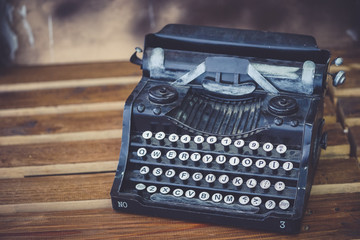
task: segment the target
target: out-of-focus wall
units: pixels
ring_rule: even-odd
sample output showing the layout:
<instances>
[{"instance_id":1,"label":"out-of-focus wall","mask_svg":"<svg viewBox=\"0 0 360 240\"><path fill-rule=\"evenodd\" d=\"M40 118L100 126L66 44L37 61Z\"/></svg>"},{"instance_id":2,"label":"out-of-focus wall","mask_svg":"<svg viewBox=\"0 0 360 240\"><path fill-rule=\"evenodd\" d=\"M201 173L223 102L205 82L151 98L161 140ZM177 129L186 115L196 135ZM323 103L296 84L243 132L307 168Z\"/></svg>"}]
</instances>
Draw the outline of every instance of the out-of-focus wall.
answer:
<instances>
[{"instance_id":1,"label":"out-of-focus wall","mask_svg":"<svg viewBox=\"0 0 360 240\"><path fill-rule=\"evenodd\" d=\"M360 19L359 0L342 1L338 0L305 0L301 1L293 0L254 0L250 1L240 0L130 0L1 0L0 6L1 54L3 60L14 64L31 65L56 64L82 62L127 60L134 50L134 47L143 45L144 34L160 30L165 25L169 23L180 23L229 27L308 34L316 37L319 46L323 48L337 48L357 44L358 39Z\"/></svg>"}]
</instances>

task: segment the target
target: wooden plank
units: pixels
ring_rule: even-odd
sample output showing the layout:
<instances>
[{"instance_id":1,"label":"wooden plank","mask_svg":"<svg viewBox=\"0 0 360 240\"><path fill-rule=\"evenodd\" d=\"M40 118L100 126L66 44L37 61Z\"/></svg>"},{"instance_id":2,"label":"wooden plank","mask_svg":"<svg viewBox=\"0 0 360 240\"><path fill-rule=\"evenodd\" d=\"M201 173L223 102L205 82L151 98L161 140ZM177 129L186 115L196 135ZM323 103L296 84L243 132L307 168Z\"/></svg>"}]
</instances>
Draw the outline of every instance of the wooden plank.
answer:
<instances>
[{"instance_id":1,"label":"wooden plank","mask_svg":"<svg viewBox=\"0 0 360 240\"><path fill-rule=\"evenodd\" d=\"M141 75L141 71L140 67L129 62L104 62L102 63L92 63L78 64L60 65L38 66L17 66L5 69L2 69L0 82L3 84L8 83L44 82L49 81L67 80L87 78L102 78L107 77L130 76L137 76Z\"/></svg>"},{"instance_id":2,"label":"wooden plank","mask_svg":"<svg viewBox=\"0 0 360 240\"><path fill-rule=\"evenodd\" d=\"M348 158L350 153L350 145L346 134L339 123L334 123L336 124L325 124L324 129L328 134L328 137L327 146L326 150L322 150L321 155L324 158Z\"/></svg>"},{"instance_id":3,"label":"wooden plank","mask_svg":"<svg viewBox=\"0 0 360 240\"><path fill-rule=\"evenodd\" d=\"M34 135L46 133L46 134L55 133L77 132L84 131L93 131L115 129L120 129L122 125L122 108L121 110L111 111L91 112L60 114L41 115L18 117L14 117L0 118L0 136L23 135Z\"/></svg>"},{"instance_id":4,"label":"wooden plank","mask_svg":"<svg viewBox=\"0 0 360 240\"><path fill-rule=\"evenodd\" d=\"M360 107L359 105L360 97L355 97L357 98L339 98L337 104L337 108L339 113L339 117L342 123L345 127L351 127L353 126L360 125Z\"/></svg>"},{"instance_id":5,"label":"wooden plank","mask_svg":"<svg viewBox=\"0 0 360 240\"><path fill-rule=\"evenodd\" d=\"M80 88L53 89L47 90L39 90L27 92L20 92L0 93L0 109L25 108L43 106L50 106L70 104L95 103L97 102L124 101L129 95L136 85L137 84L128 84L130 85L96 87Z\"/></svg>"},{"instance_id":6,"label":"wooden plank","mask_svg":"<svg viewBox=\"0 0 360 240\"><path fill-rule=\"evenodd\" d=\"M328 124L335 124L337 120L336 117L336 113L334 105L331 99L330 100L330 96L326 95L324 99L324 115L325 123ZM1 111L0 113L1 115Z\"/></svg>"},{"instance_id":7,"label":"wooden plank","mask_svg":"<svg viewBox=\"0 0 360 240\"><path fill-rule=\"evenodd\" d=\"M358 126L351 126L349 129L349 139L351 146L351 151L352 155L356 157L357 159L358 166L360 167L360 125L356 125Z\"/></svg>"},{"instance_id":8,"label":"wooden plank","mask_svg":"<svg viewBox=\"0 0 360 240\"><path fill-rule=\"evenodd\" d=\"M68 142L47 143L22 145L0 146L0 167L37 166L64 163L79 163L99 161L113 161L118 159L121 143L121 139L115 138L117 139L92 140Z\"/></svg>"}]
</instances>

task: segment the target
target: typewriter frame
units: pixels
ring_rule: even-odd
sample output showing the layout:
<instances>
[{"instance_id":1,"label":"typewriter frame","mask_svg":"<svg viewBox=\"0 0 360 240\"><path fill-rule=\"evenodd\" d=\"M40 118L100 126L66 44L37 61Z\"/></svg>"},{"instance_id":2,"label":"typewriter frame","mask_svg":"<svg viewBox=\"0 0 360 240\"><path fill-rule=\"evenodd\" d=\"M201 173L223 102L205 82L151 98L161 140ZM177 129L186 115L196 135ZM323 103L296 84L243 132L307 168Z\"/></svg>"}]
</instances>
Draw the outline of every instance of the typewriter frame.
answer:
<instances>
[{"instance_id":1,"label":"typewriter frame","mask_svg":"<svg viewBox=\"0 0 360 240\"><path fill-rule=\"evenodd\" d=\"M306 203L309 197L313 178L320 152L320 147L325 144L322 129L324 124L323 115L323 99L325 92L327 71L330 55L328 51L318 49L315 40L308 36L229 29L181 25L168 25L158 33L147 35L145 39L145 52L142 62L143 76L139 83L128 98L125 104L123 118L123 129L122 142L119 163L111 192L112 204L114 209L118 211L181 219L247 228L252 228L285 233L295 233L299 232ZM136 117L141 117L141 113L137 110L134 101L149 84L155 85L163 83L164 80L154 80L150 78L149 56L145 56L147 49L160 47L174 50L214 54L271 59L277 59L302 62L308 60L323 64L322 80L314 83L314 92L310 95L314 100L313 104L316 108L311 108L304 120L302 153L299 165L299 179L295 201L294 205L299 206L292 215L278 213L257 215L252 213L234 214L229 211L222 211L218 209L211 211L207 208L188 206L184 204L174 204L172 208L169 204L150 203L137 194L121 192L124 178L128 163L131 138L131 131L133 122ZM143 100L145 109L152 109L157 105ZM288 125L283 125L284 129L290 128Z\"/></svg>"}]
</instances>

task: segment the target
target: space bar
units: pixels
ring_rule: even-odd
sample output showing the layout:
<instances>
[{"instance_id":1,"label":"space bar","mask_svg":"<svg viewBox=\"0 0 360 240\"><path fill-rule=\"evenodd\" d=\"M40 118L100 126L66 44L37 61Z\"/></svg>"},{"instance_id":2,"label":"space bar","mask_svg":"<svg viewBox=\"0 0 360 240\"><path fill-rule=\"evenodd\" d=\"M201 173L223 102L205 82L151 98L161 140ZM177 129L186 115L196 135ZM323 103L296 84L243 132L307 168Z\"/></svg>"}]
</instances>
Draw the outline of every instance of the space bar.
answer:
<instances>
[{"instance_id":1,"label":"space bar","mask_svg":"<svg viewBox=\"0 0 360 240\"><path fill-rule=\"evenodd\" d=\"M247 205L232 204L220 203L214 203L209 201L205 201L197 199L192 199L184 197L177 197L170 195L166 195L158 193L151 195L150 200L157 203L161 205L184 207L194 209L198 209L202 211L217 212L228 212L235 213L233 212L242 213L256 213L261 209L258 207Z\"/></svg>"}]
</instances>

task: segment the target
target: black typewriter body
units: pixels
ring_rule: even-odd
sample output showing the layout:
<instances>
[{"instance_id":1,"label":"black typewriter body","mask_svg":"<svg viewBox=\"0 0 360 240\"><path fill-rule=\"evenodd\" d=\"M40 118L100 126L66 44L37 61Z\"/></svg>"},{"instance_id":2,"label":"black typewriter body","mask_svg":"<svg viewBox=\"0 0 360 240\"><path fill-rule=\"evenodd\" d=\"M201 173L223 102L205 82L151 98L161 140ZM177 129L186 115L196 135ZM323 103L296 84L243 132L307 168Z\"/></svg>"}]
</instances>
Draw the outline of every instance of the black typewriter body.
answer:
<instances>
[{"instance_id":1,"label":"black typewriter body","mask_svg":"<svg viewBox=\"0 0 360 240\"><path fill-rule=\"evenodd\" d=\"M315 40L309 36L207 27L180 25L168 25L158 33L146 35L145 46L142 60L133 55L132 61L140 65L143 70L142 79L126 101L123 117L123 134L119 163L111 192L113 208L120 211L219 224L287 233L297 233L300 228L321 148L326 146L326 136L323 132L323 100L326 87L326 78L330 55L328 51L318 49Z\"/></svg>"}]
</instances>

